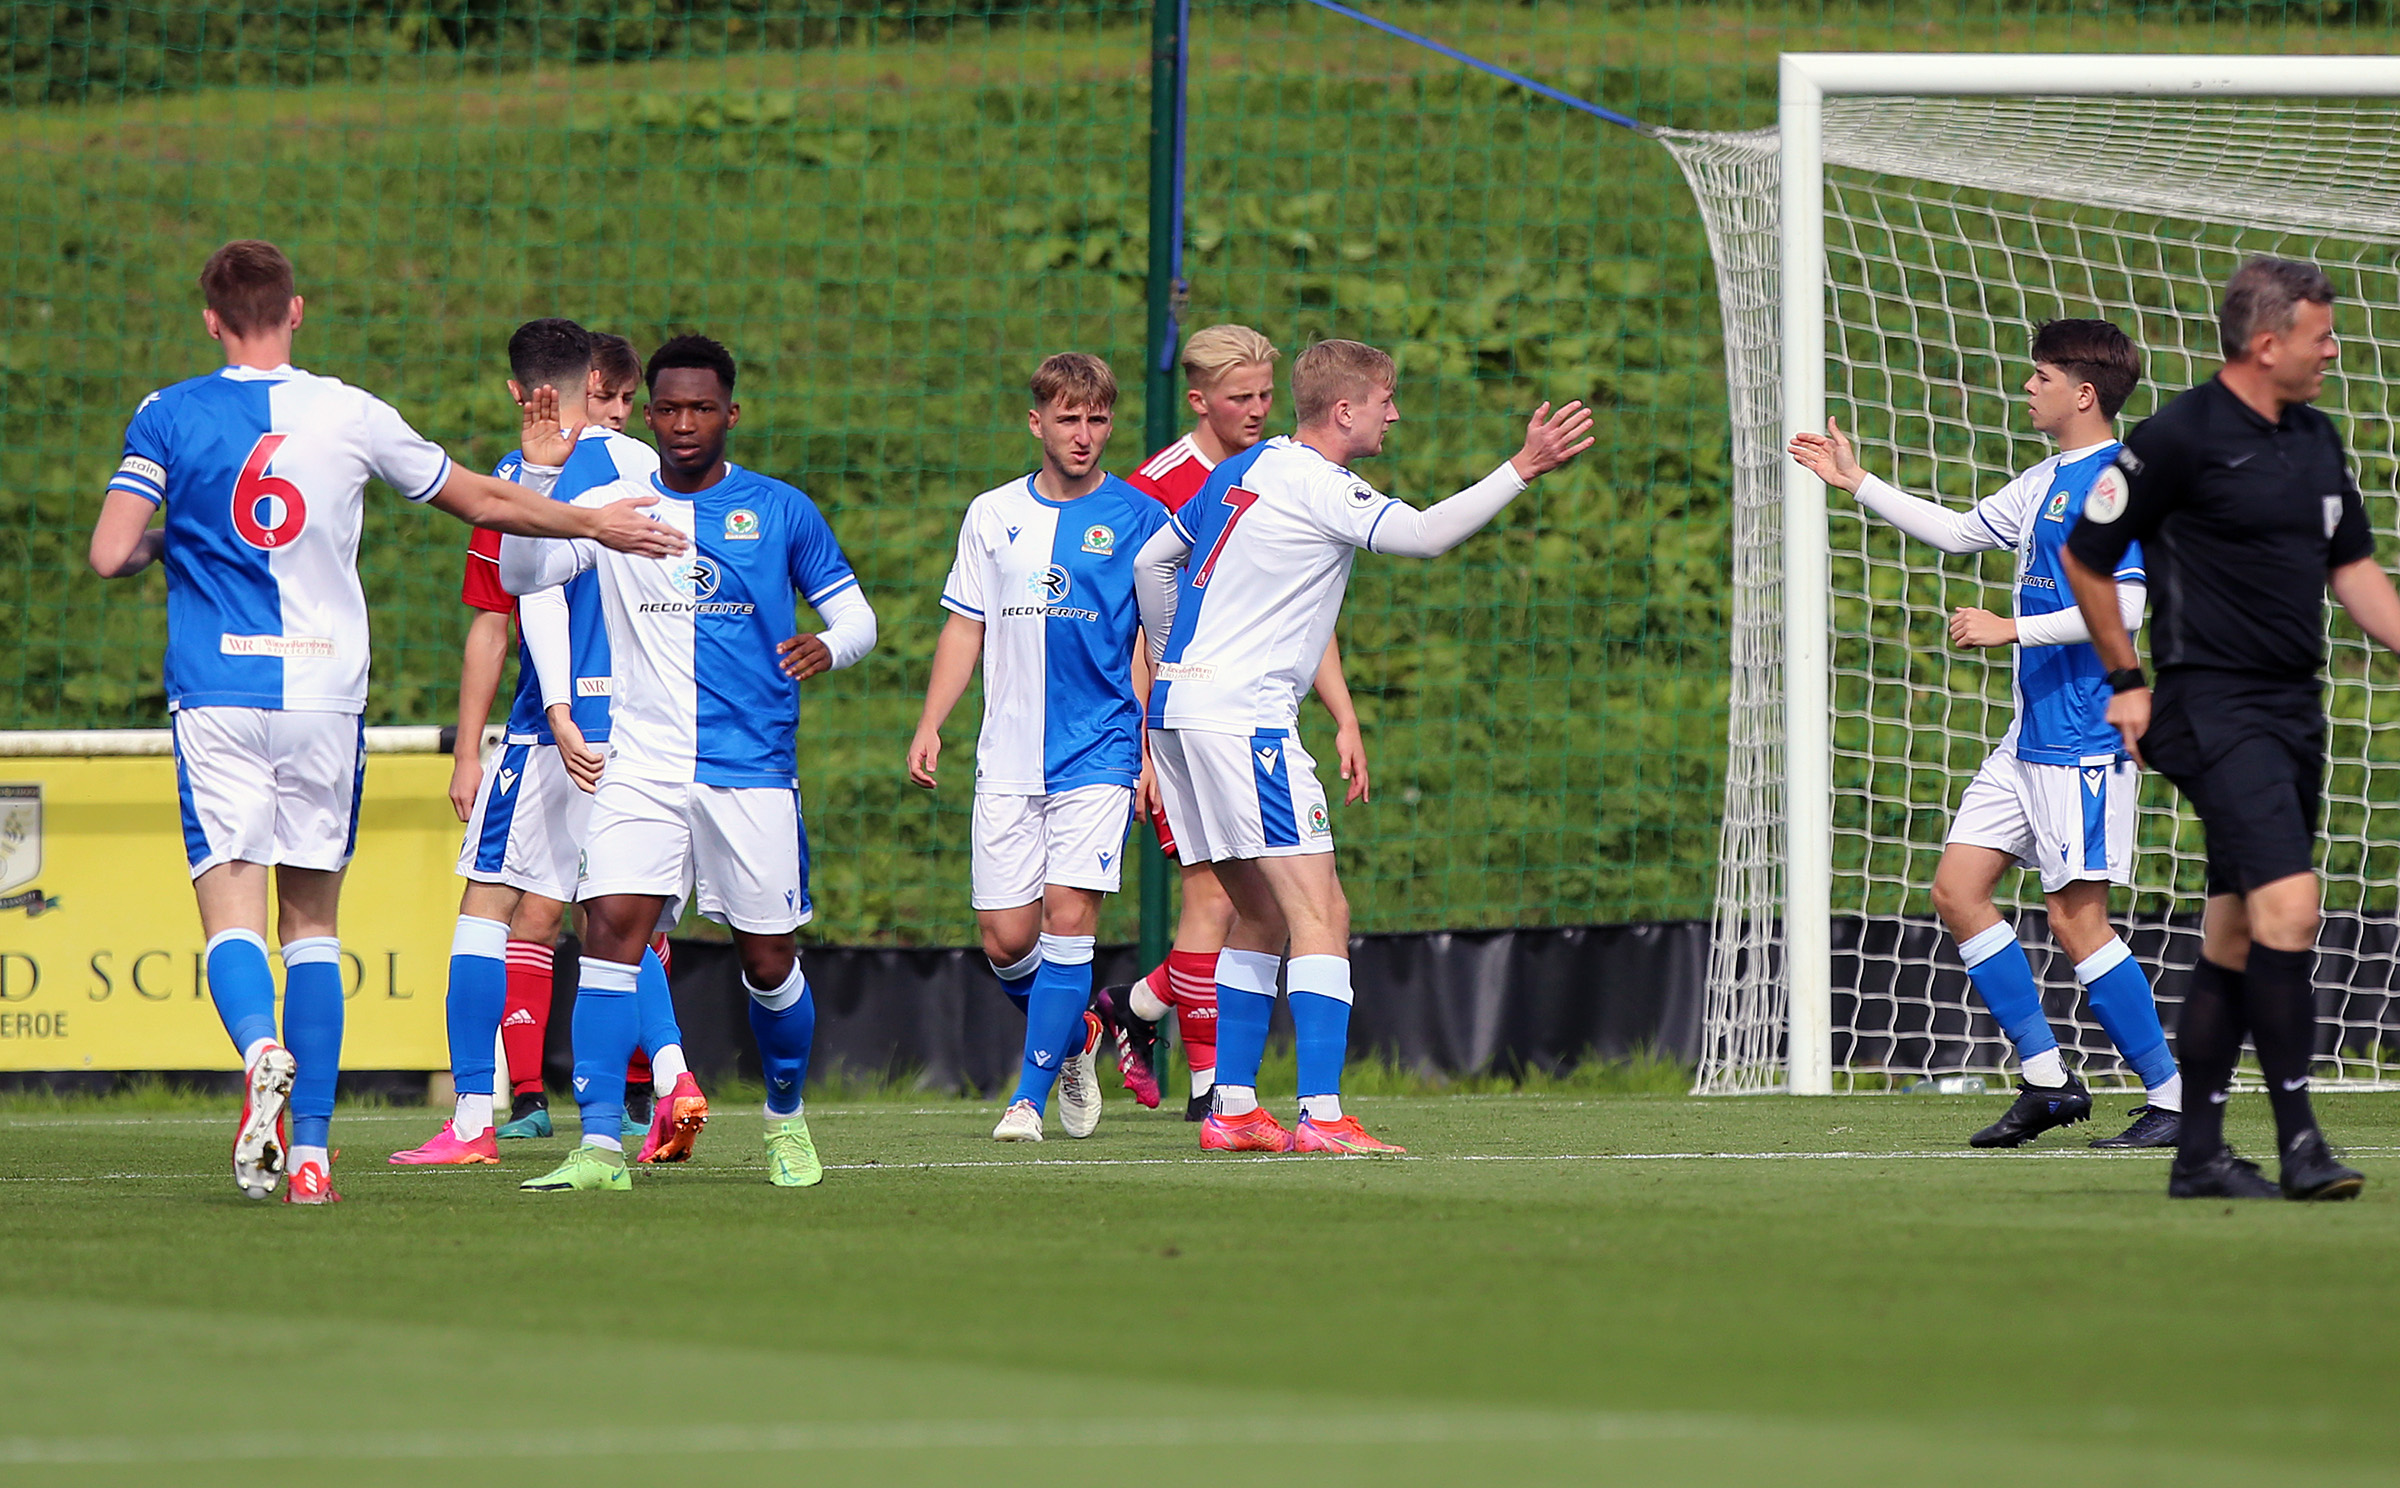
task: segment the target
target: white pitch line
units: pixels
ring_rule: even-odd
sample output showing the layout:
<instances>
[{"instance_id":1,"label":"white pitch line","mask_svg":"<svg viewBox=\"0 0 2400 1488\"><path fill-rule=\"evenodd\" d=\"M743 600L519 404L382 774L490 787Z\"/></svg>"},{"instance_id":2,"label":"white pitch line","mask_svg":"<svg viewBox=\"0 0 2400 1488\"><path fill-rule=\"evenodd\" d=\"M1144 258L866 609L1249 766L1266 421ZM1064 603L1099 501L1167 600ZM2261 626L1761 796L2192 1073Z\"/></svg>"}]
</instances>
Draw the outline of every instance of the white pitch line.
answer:
<instances>
[{"instance_id":1,"label":"white pitch line","mask_svg":"<svg viewBox=\"0 0 2400 1488\"><path fill-rule=\"evenodd\" d=\"M1976 1161L2002 1165L2036 1160L2113 1162L2166 1160L2167 1150L2062 1150L1995 1152L1936 1150L1867 1151L1863 1150L1796 1151L1507 1154L1414 1154L1400 1159L1358 1155L1280 1155L1119 1158L993 1159L825 1164L827 1171L862 1173L982 1169L1001 1170L1199 1166L1234 1170L1280 1165L1320 1166L1332 1161L1375 1165L1431 1163L1635 1163L1673 1161L1704 1162L1865 1162ZM121 1172L90 1175L0 1175L0 1183L89 1183L115 1181L180 1181L223 1177L221 1171L165 1173ZM694 1167L656 1167L642 1169L646 1180L686 1181L717 1173L765 1171L765 1164L710 1164ZM484 1173L487 1166L372 1166L392 1178ZM2388 1154L2400 1151L2394 1146L2346 1146L2348 1154Z\"/></svg>"},{"instance_id":2,"label":"white pitch line","mask_svg":"<svg viewBox=\"0 0 2400 1488\"><path fill-rule=\"evenodd\" d=\"M577 1429L573 1432L482 1430L304 1435L245 1433L144 1440L136 1437L0 1437L0 1464L27 1466L318 1460L439 1460L756 1454L831 1451L874 1453L1007 1449L1143 1449L1161 1446L1466 1445L1534 1443L1602 1443L1632 1440L1720 1439L1759 1431L1759 1424L1729 1415L1615 1413L1578 1415L1414 1413L1311 1416L1270 1419L1230 1412L1206 1418L1134 1418L1126 1420L945 1420Z\"/></svg>"}]
</instances>

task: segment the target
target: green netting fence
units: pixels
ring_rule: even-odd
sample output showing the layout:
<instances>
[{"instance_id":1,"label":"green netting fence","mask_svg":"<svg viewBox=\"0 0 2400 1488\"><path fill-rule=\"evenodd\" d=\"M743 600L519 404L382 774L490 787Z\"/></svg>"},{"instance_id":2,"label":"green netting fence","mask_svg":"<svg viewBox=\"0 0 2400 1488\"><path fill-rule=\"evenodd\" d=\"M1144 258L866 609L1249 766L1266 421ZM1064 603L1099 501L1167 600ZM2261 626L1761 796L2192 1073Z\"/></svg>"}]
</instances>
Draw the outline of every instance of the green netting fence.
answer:
<instances>
[{"instance_id":1,"label":"green netting fence","mask_svg":"<svg viewBox=\"0 0 2400 1488\"><path fill-rule=\"evenodd\" d=\"M1147 234L1150 4L732 1L161 4L8 6L0 164L0 728L158 727L162 579L101 586L80 558L125 419L148 390L214 366L192 282L202 257L230 236L271 237L295 257L309 308L298 360L381 393L459 456L488 466L514 439L502 347L521 319L561 313L648 345L687 328L727 340L743 363L735 459L804 486L827 507L882 616L882 646L865 664L808 690L800 755L827 940L963 943L967 796L909 787L901 763L941 616L935 600L965 500L1032 464L1023 378L1050 351L1104 354L1127 387L1111 468L1139 462ZM1601 408L1600 447L1445 561L1362 560L1341 632L1374 766L1375 800L1336 819L1359 928L1398 930L1694 917L1709 913L1724 751L1728 448L1714 288L1696 209L1656 144L1305 3L1193 3L1184 327L1241 319L1293 350L1328 334L1372 340L1399 356L1403 423L1372 477L1417 503L1445 496L1509 452L1533 403L1582 396ZM1780 49L2386 50L2393 34L2383 5L1460 3L1365 8L1650 122L1715 128L1769 125ZM466 615L457 598L464 529L378 493L362 558L377 640L371 723L447 722ZM1332 755L1321 711L1304 724L1321 759ZM1131 894L1103 930L1131 938ZM971 705L951 725L954 750L973 739Z\"/></svg>"}]
</instances>

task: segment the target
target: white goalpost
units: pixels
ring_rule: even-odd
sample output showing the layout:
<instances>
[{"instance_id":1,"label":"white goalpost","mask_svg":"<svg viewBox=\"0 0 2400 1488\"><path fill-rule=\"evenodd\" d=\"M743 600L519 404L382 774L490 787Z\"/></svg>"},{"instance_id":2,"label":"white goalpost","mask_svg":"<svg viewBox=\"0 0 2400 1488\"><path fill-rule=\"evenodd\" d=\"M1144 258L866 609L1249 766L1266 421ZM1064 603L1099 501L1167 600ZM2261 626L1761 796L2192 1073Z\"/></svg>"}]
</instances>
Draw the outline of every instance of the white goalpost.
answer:
<instances>
[{"instance_id":1,"label":"white goalpost","mask_svg":"<svg viewBox=\"0 0 2400 1488\"><path fill-rule=\"evenodd\" d=\"M2007 725L2011 650L1954 650L1942 623L1958 604L2008 612L2011 553L1953 560L1904 543L1783 455L1791 434L1839 416L1869 466L1906 488L1962 508L2046 453L2015 406L2033 327L2065 315L2112 319L2144 350L2145 374L2121 428L2208 375L2216 362L2215 299L2231 269L2258 252L2318 261L2337 283L2344 358L2320 403L2345 430L2387 563L2399 555L2391 497L2400 445L2400 58L1802 54L1782 58L1779 127L1742 133L1661 132L1702 204L1723 310L1735 466L1728 771L1698 1093L1885 1089L1944 1073L2000 1070L2008 1053L1931 916L1926 891L1957 794ZM2400 668L2329 616L2331 688L2318 1076L2330 1083L2400 1083L2400 743L2376 729L2400 716ZM2168 1004L2196 955L2203 855L2197 827L2162 780L2144 777L2136 889L2111 905ZM2129 1084L2041 924L2038 885L2026 884L2010 912L2044 982L2045 1006L2088 1082Z\"/></svg>"}]
</instances>

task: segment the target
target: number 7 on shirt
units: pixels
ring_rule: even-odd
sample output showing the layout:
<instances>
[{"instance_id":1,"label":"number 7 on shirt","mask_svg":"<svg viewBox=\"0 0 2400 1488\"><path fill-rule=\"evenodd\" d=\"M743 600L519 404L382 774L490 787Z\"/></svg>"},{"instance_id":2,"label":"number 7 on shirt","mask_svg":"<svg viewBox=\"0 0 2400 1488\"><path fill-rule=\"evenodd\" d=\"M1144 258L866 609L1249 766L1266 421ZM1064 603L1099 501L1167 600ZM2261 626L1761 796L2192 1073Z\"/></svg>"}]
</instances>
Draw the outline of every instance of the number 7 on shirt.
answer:
<instances>
[{"instance_id":1,"label":"number 7 on shirt","mask_svg":"<svg viewBox=\"0 0 2400 1488\"><path fill-rule=\"evenodd\" d=\"M1241 517L1260 499L1258 493L1233 485L1224 491L1221 498L1230 511L1218 536L1204 561L1193 575L1192 588L1205 588L1215 564L1224 549Z\"/></svg>"}]
</instances>

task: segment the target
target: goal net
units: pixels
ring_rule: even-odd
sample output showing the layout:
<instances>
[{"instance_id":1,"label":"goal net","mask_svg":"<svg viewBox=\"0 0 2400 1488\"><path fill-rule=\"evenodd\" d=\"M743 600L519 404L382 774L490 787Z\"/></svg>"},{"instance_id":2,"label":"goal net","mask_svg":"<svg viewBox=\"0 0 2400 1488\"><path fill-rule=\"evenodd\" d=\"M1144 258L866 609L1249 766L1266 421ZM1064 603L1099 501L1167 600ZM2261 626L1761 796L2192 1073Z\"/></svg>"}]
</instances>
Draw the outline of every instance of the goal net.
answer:
<instances>
[{"instance_id":1,"label":"goal net","mask_svg":"<svg viewBox=\"0 0 2400 1488\"><path fill-rule=\"evenodd\" d=\"M1870 96L1822 100L1823 408L1788 408L1786 344L1808 345L1783 322L1780 132L1667 137L1703 207L1722 299L1736 469L1729 758L1699 1092L1887 1089L1954 1072L2001 1072L2011 1057L1930 909L1928 890L1952 809L2009 720L2011 650L1964 651L1948 643L1946 617L1962 604L2010 613L2013 553L1954 558L1906 540L1839 492L1787 483L1786 431L1838 417L1870 470L1955 508L1970 504L2049 451L2025 423L2020 394L2033 327L2053 316L2102 316L2134 337L2147 365L2121 429L2214 370L2219 287L2245 257L2262 253L2317 261L2336 282L2343 357L2320 402L2347 435L2386 563L2397 557L2393 503L2400 364L2400 111L2388 100ZM2330 736L2322 856L2327 917L2320 941L2320 1080L2369 1084L2400 1081L2400 731L2400 669L2328 606ZM2112 896L2112 912L2157 986L2169 1028L2198 945L2204 858L2199 826L2162 778L2143 777L2136 888ZM2048 938L2035 878L2012 873L2002 901L2031 957L2068 1058L2095 1085L2139 1087L2084 1010L2069 960ZM1823 522L1821 599L1786 590L1787 535L1812 543ZM1826 938L1786 943L1795 868L1816 888ZM1798 806L1829 780L1830 820ZM1788 663L1819 625L1823 650Z\"/></svg>"}]
</instances>

